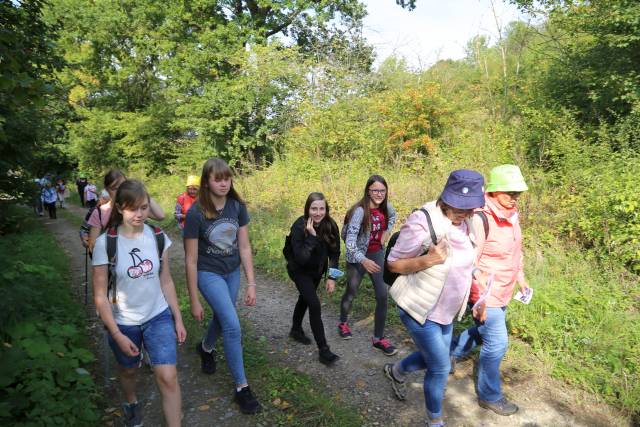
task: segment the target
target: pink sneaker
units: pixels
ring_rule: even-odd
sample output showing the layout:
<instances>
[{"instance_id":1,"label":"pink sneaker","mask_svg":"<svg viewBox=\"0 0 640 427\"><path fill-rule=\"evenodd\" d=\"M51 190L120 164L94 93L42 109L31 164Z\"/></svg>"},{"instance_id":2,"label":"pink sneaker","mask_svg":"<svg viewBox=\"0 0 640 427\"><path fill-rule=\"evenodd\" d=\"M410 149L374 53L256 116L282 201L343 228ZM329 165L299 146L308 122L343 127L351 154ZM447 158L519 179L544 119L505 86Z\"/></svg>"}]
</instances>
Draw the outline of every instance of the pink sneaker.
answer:
<instances>
[{"instance_id":1,"label":"pink sneaker","mask_svg":"<svg viewBox=\"0 0 640 427\"><path fill-rule=\"evenodd\" d=\"M340 337L346 340L347 340L352 338L352 334L350 329L347 323L346 322L342 322L338 324L338 330Z\"/></svg>"},{"instance_id":2,"label":"pink sneaker","mask_svg":"<svg viewBox=\"0 0 640 427\"><path fill-rule=\"evenodd\" d=\"M384 337L377 340L374 338L372 338L372 343L373 347L380 350L387 356L391 356L397 353L398 350L385 338Z\"/></svg>"}]
</instances>

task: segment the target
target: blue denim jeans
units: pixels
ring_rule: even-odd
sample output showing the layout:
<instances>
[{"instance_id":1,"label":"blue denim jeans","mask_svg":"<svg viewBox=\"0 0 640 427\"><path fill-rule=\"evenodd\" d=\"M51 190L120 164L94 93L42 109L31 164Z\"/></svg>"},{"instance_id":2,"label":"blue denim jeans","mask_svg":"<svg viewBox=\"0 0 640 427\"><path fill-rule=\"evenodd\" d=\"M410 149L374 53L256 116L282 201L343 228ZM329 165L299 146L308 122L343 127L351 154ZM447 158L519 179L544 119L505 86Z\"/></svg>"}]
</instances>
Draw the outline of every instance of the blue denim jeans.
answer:
<instances>
[{"instance_id":1,"label":"blue denim jeans","mask_svg":"<svg viewBox=\"0 0 640 427\"><path fill-rule=\"evenodd\" d=\"M425 370L424 382L423 386L427 416L431 419L442 417L442 404L450 368L449 350L451 341L453 328L453 324L443 325L427 320L422 326L412 318L402 309L398 308L400 317L411 336L418 350L400 361L401 371L405 373L420 370Z\"/></svg>"},{"instance_id":2,"label":"blue denim jeans","mask_svg":"<svg viewBox=\"0 0 640 427\"><path fill-rule=\"evenodd\" d=\"M486 319L483 324L476 320L475 325L466 330L461 334L453 339L451 345L451 355L457 359L464 357L470 353L477 345L481 345L478 367L477 393L480 400L491 402L495 402L503 397L501 390L500 364L508 348L508 335L506 325L506 307L488 307L486 313Z\"/></svg>"},{"instance_id":3,"label":"blue denim jeans","mask_svg":"<svg viewBox=\"0 0 640 427\"><path fill-rule=\"evenodd\" d=\"M146 322L141 325L118 325L118 329L126 336L141 350L143 343L152 366L159 365L176 365L177 344L174 319L170 307L166 309ZM138 366L140 359L140 354L132 357L124 354L112 337L108 333L108 341L119 365L124 368L133 368Z\"/></svg>"},{"instance_id":4,"label":"blue denim jeans","mask_svg":"<svg viewBox=\"0 0 640 427\"><path fill-rule=\"evenodd\" d=\"M213 317L209 324L206 335L203 340L203 348L207 351L213 351L218 336L222 335L225 355L229 369L237 385L247 384L243 363L243 352L241 340L241 328L235 305L240 285L240 269L238 268L232 272L225 275L204 271L198 271L198 288L213 311Z\"/></svg>"}]
</instances>

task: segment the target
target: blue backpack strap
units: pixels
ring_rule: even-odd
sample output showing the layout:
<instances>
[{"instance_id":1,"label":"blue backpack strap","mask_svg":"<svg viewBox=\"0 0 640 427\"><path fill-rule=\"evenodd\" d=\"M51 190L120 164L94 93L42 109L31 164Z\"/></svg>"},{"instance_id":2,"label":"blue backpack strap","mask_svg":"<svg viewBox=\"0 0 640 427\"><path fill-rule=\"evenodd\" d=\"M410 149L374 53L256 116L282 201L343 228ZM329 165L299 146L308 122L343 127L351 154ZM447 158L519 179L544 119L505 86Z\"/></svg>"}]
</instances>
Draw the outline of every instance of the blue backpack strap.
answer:
<instances>
[{"instance_id":1,"label":"blue backpack strap","mask_svg":"<svg viewBox=\"0 0 640 427\"><path fill-rule=\"evenodd\" d=\"M111 294L111 298L113 305L117 302L116 292L117 294L116 275L117 251L117 240L118 238L117 227L109 227L106 232L106 245L108 261L108 286L107 295Z\"/></svg>"}]
</instances>

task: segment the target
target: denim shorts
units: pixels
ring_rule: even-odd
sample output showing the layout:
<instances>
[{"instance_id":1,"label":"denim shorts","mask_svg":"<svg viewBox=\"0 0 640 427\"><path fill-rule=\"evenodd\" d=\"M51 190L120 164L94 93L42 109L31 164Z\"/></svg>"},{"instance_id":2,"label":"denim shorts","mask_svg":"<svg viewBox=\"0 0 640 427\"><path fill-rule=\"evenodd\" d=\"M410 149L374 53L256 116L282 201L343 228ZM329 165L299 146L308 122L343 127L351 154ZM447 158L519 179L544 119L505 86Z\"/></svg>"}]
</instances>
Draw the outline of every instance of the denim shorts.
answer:
<instances>
[{"instance_id":1,"label":"denim shorts","mask_svg":"<svg viewBox=\"0 0 640 427\"><path fill-rule=\"evenodd\" d=\"M177 337L175 331L175 326L173 316L170 308L166 308L165 310L141 325L118 325L119 330L126 336L140 349L144 346L145 351L147 352L152 366L159 365L176 365L177 359ZM140 361L140 354L133 357L125 355L109 333L108 337L109 343L119 365L124 368L133 368L138 366Z\"/></svg>"}]
</instances>

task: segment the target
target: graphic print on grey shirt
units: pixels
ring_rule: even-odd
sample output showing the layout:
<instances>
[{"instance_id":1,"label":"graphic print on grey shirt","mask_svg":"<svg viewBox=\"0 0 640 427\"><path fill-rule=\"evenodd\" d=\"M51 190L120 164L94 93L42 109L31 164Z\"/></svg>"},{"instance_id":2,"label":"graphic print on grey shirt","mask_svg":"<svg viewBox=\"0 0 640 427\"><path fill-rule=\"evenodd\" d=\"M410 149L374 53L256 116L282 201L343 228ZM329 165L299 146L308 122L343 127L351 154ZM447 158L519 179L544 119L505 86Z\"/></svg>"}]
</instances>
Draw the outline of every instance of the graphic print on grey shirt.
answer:
<instances>
[{"instance_id":1,"label":"graphic print on grey shirt","mask_svg":"<svg viewBox=\"0 0 640 427\"><path fill-rule=\"evenodd\" d=\"M196 202L187 212L184 231L184 238L198 238L198 256L197 267L198 271L207 271L219 274L227 274L235 270L240 264L239 248L237 239L238 229L249 223L249 216L245 205L234 199L227 199L225 206L217 218L209 220L205 218Z\"/></svg>"}]
</instances>

